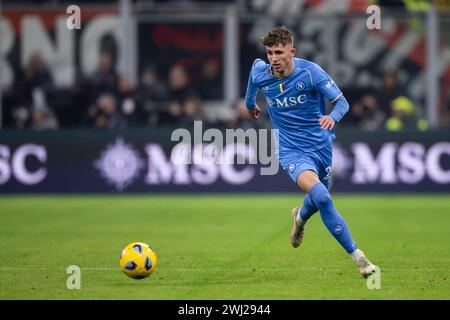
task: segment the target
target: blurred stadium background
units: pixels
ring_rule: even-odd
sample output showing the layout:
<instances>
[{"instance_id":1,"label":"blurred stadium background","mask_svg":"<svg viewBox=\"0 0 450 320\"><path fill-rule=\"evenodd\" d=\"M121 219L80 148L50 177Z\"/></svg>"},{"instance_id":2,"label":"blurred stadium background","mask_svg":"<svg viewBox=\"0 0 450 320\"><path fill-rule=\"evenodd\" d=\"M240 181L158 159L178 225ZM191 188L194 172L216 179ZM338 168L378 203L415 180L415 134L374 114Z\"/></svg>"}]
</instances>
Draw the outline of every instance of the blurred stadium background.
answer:
<instances>
[{"instance_id":1,"label":"blurred stadium background","mask_svg":"<svg viewBox=\"0 0 450 320\"><path fill-rule=\"evenodd\" d=\"M450 15L447 1L437 1L433 6L427 1L381 1L381 30L369 30L366 25L368 1L270 1L78 1L81 12L81 28L71 30L65 25L71 14L65 11L71 3L64 1L3 1L1 32L2 61L1 148L0 189L2 193L67 192L106 192L119 189L126 182L128 192L257 191L280 192L295 191L282 172L276 177L261 177L251 168L202 169L184 168L187 176L179 179L169 161L171 148L170 135L174 128L191 128L194 120L203 120L203 128L269 128L267 115L257 123L248 119L242 103L249 71L254 58L265 58L265 50L258 40L268 29L279 24L285 24L295 30L298 56L315 61L329 72L342 89L352 108L337 129L334 191L417 192L449 192L450 60ZM126 153L107 153L122 144ZM132 157L134 165L126 165L122 157Z\"/></svg>"},{"instance_id":2,"label":"blurred stadium background","mask_svg":"<svg viewBox=\"0 0 450 320\"><path fill-rule=\"evenodd\" d=\"M411 206L409 198L401 198L401 194L413 193L418 200L425 193L438 204L435 225L443 229L436 233L446 253L443 264L433 266L442 271L450 264L448 255L450 171L450 2L445 0L259 0L205 1L195 0L47 1L5 0L1 2L0 45L1 104L0 112L0 215L4 221L1 238L4 248L13 241L26 247L27 221L20 218L35 210L42 215L42 223L66 226L51 213L64 209L63 195L77 195L77 201L67 203L71 216L78 210L87 210L93 194L101 195L90 213L101 215L119 195L190 194L201 203L204 193L216 193L216 205L230 200L222 194L253 193L264 197L289 195L289 201L278 216L287 234L289 230L288 208L301 202L297 189L282 170L275 176L261 176L258 169L262 165L175 165L169 161L174 142L169 139L175 128L192 128L194 120L202 120L204 129L271 128L266 111L258 122L248 119L243 102L248 74L255 58L265 59L265 50L258 39L271 28L282 23L295 31L297 56L314 61L323 67L339 85L350 104L350 111L336 129L333 193L343 193L344 210L351 211L354 203L366 202L377 217L397 213L389 211L392 194L398 194L395 209L417 222L424 215L433 220L433 214ZM186 198L168 198L164 195L156 207L155 219L169 217L173 209L183 210ZM139 235L145 243L145 230L132 231L138 222L126 234L110 240L112 254ZM368 30L366 22L371 15L365 11L372 3L381 7L381 29ZM69 30L67 23L74 11L66 11L71 4L81 8L81 27ZM3 298L23 296L10 280L3 276ZM151 228L158 236L147 241L158 242L167 259L176 244L164 245L164 235ZM400 218L376 237L388 237L404 220ZM189 203L187 210L194 215L211 209ZM151 214L155 198L137 209L139 218L146 209ZM419 286L413 295L392 293L392 297L421 297ZM8 270L7 255L1 257L2 271ZM109 219L124 213L116 208ZM349 219L364 220L354 212ZM235 198L232 207L247 198ZM361 241L370 242L359 229ZM383 194L378 200L366 194ZM442 286L448 289L448 281L440 279ZM196 219L192 219L192 230L196 229ZM409 254L420 256L421 250ZM420 232L419 223L413 230Z\"/></svg>"}]
</instances>

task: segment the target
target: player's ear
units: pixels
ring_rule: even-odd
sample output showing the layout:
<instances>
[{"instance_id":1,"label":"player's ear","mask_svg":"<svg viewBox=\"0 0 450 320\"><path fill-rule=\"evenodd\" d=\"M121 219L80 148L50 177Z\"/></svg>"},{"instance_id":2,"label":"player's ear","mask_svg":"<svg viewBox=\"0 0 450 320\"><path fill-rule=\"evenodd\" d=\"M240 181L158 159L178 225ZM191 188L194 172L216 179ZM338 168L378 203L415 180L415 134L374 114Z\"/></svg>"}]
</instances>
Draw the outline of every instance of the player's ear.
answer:
<instances>
[{"instance_id":1,"label":"player's ear","mask_svg":"<svg viewBox=\"0 0 450 320\"><path fill-rule=\"evenodd\" d=\"M292 47L290 50L291 55L294 56L295 56L296 52L296 48Z\"/></svg>"}]
</instances>

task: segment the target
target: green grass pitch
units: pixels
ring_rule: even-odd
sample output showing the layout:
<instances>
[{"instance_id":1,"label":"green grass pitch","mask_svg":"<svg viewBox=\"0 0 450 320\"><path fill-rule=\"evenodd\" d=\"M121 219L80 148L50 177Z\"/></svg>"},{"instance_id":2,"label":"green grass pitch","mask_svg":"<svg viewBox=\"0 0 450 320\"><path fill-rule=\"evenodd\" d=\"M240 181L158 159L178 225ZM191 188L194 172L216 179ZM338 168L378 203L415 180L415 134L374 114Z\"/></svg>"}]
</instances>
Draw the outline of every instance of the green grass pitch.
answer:
<instances>
[{"instance_id":1,"label":"green grass pitch","mask_svg":"<svg viewBox=\"0 0 450 320\"><path fill-rule=\"evenodd\" d=\"M425 195L395 196L334 195L335 205L346 220L355 241L371 260L381 268L381 289L368 289L366 281L359 274L352 260L325 229L318 213L308 222L303 243L297 250L292 248L288 239L291 227L290 209L303 199L300 195L203 196L199 195L177 196L37 196L33 197L5 196L0 198L0 299L211 299L215 300L240 299L450 299L450 197ZM158 268L148 279L136 280L126 277L119 269L118 260L121 249L132 241L143 241L151 245L158 255ZM68 290L66 286L68 265L78 265L81 269L81 289Z\"/></svg>"}]
</instances>

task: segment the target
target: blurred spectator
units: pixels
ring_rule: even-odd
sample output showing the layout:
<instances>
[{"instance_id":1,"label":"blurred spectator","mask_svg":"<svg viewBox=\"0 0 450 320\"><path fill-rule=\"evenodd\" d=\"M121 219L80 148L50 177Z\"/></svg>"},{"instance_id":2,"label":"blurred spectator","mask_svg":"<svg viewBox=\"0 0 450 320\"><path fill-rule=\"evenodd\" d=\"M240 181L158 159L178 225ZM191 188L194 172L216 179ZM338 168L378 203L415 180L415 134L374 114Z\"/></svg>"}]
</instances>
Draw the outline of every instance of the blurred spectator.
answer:
<instances>
[{"instance_id":1,"label":"blurred spectator","mask_svg":"<svg viewBox=\"0 0 450 320\"><path fill-rule=\"evenodd\" d=\"M351 108L351 112L356 121L359 128L363 130L372 131L381 128L387 116L384 112L380 110L375 96L371 94L367 94L362 96L359 100L352 104Z\"/></svg>"},{"instance_id":2,"label":"blurred spectator","mask_svg":"<svg viewBox=\"0 0 450 320\"><path fill-rule=\"evenodd\" d=\"M13 86L9 95L15 97L11 109L11 113L14 127L19 128L28 127L32 121L31 115L35 109L50 108L47 102L53 90L53 81L48 69L38 54L32 54L24 69Z\"/></svg>"},{"instance_id":3,"label":"blurred spectator","mask_svg":"<svg viewBox=\"0 0 450 320\"><path fill-rule=\"evenodd\" d=\"M135 126L145 123L141 107L136 98L136 93L134 87L131 82L128 76L123 75L119 79L117 99L118 99L118 107L119 111L123 116L128 125Z\"/></svg>"},{"instance_id":4,"label":"blurred spectator","mask_svg":"<svg viewBox=\"0 0 450 320\"><path fill-rule=\"evenodd\" d=\"M160 80L156 72L153 68L146 68L143 72L141 76L140 84L137 91L137 99L138 103L142 106L143 111L148 115L147 123L156 126L159 120L159 115L162 110L167 109L166 106L168 99L168 89L165 84L165 83Z\"/></svg>"},{"instance_id":5,"label":"blurred spectator","mask_svg":"<svg viewBox=\"0 0 450 320\"><path fill-rule=\"evenodd\" d=\"M185 101L192 93L193 90L190 85L187 73L184 67L178 65L174 65L170 70L168 75L169 81L169 95L171 100L176 101L182 105Z\"/></svg>"},{"instance_id":6,"label":"blurred spectator","mask_svg":"<svg viewBox=\"0 0 450 320\"><path fill-rule=\"evenodd\" d=\"M99 97L94 105L89 108L86 123L87 125L99 128L106 129L125 129L127 125L125 120L118 111L116 104L116 100L112 94L106 93L99 96Z\"/></svg>"},{"instance_id":7,"label":"blurred spectator","mask_svg":"<svg viewBox=\"0 0 450 320\"><path fill-rule=\"evenodd\" d=\"M224 121L225 126L228 128L240 128L246 130L252 128L256 129L260 128L264 128L268 127L264 121L264 117L263 113L260 114L260 118L257 120L251 118L245 105L244 99L238 99L233 107L234 111L234 117Z\"/></svg>"},{"instance_id":8,"label":"blurred spectator","mask_svg":"<svg viewBox=\"0 0 450 320\"><path fill-rule=\"evenodd\" d=\"M31 112L29 108L23 107L19 106L21 107L16 107L12 109L11 114L12 112L11 116L13 123L14 128L20 129L24 128L28 126L31 120Z\"/></svg>"},{"instance_id":9,"label":"blurred spectator","mask_svg":"<svg viewBox=\"0 0 450 320\"><path fill-rule=\"evenodd\" d=\"M383 128L383 126L389 130L399 130L404 127L410 127L409 123L413 115L417 116L418 113L414 106L414 104L405 94L406 91L398 80L398 75L396 71L387 71L383 73L381 86L376 90L369 88L365 88L359 89L349 88L344 91L350 105L350 112L346 120L344 117L344 124L355 125L364 130L371 131ZM416 128L424 129L424 122L421 120L421 125ZM388 121L385 120L389 117Z\"/></svg>"},{"instance_id":10,"label":"blurred spectator","mask_svg":"<svg viewBox=\"0 0 450 320\"><path fill-rule=\"evenodd\" d=\"M161 124L178 125L181 123L183 112L183 108L181 104L179 102L175 101L170 101L172 102L169 102L168 108L166 112L161 113L161 117L160 122Z\"/></svg>"},{"instance_id":11,"label":"blurred spectator","mask_svg":"<svg viewBox=\"0 0 450 320\"><path fill-rule=\"evenodd\" d=\"M431 8L430 0L403 0L406 10L413 14L422 13L427 11ZM425 23L422 18L413 15L409 20L409 26L413 29L424 32L425 28Z\"/></svg>"},{"instance_id":12,"label":"blurred spectator","mask_svg":"<svg viewBox=\"0 0 450 320\"><path fill-rule=\"evenodd\" d=\"M38 108L40 109L36 109L32 112L32 116L31 129L38 130L55 130L59 128L58 120L57 119L54 113L51 109L47 108Z\"/></svg>"},{"instance_id":13,"label":"blurred spectator","mask_svg":"<svg viewBox=\"0 0 450 320\"><path fill-rule=\"evenodd\" d=\"M185 102L183 106L182 115L182 119L181 123L187 126L198 120L204 121L206 119L203 113L202 104L201 100L198 97L194 96L190 96Z\"/></svg>"},{"instance_id":14,"label":"blurred spectator","mask_svg":"<svg viewBox=\"0 0 450 320\"><path fill-rule=\"evenodd\" d=\"M380 6L390 10L394 9L395 10L404 10L413 14L421 13L430 9L430 0L378 0L376 1L372 1L376 4ZM424 23L422 18L417 16L413 16L408 19L409 26L414 29L421 31L424 30Z\"/></svg>"},{"instance_id":15,"label":"blurred spectator","mask_svg":"<svg viewBox=\"0 0 450 320\"><path fill-rule=\"evenodd\" d=\"M99 58L99 62L98 69L88 77L86 85L89 87L90 93L90 100L95 101L100 94L107 92L116 92L118 80L118 76L114 69L113 64L113 59L111 54L107 52L102 52Z\"/></svg>"},{"instance_id":16,"label":"blurred spectator","mask_svg":"<svg viewBox=\"0 0 450 320\"><path fill-rule=\"evenodd\" d=\"M180 125L181 119L184 112L184 106L188 98L196 95L194 91L189 82L188 76L184 67L178 65L174 65L169 72L169 101L168 110L161 114L161 123L165 124Z\"/></svg>"},{"instance_id":17,"label":"blurred spectator","mask_svg":"<svg viewBox=\"0 0 450 320\"><path fill-rule=\"evenodd\" d=\"M222 80L220 72L220 65L218 61L213 59L210 59L205 62L202 67L201 76L201 82L199 85L199 92L201 99L206 100L218 100L222 98Z\"/></svg>"},{"instance_id":18,"label":"blurred spectator","mask_svg":"<svg viewBox=\"0 0 450 320\"><path fill-rule=\"evenodd\" d=\"M380 89L376 93L379 109L387 115L391 114L391 102L396 98L400 96L405 96L405 90L401 85L398 80L398 76L397 72L393 71L388 71L383 74L382 85Z\"/></svg>"},{"instance_id":19,"label":"blurred spectator","mask_svg":"<svg viewBox=\"0 0 450 320\"><path fill-rule=\"evenodd\" d=\"M59 127L57 118L55 114L48 105L44 91L39 88L35 88L32 93L32 101L33 99L31 118L31 128L37 130L55 130Z\"/></svg>"},{"instance_id":20,"label":"blurred spectator","mask_svg":"<svg viewBox=\"0 0 450 320\"><path fill-rule=\"evenodd\" d=\"M400 96L395 99L391 102L392 115L387 120L385 124L386 129L390 131L414 130L418 130L423 131L428 129L428 123L426 120L419 117L413 101L408 98L404 96Z\"/></svg>"},{"instance_id":21,"label":"blurred spectator","mask_svg":"<svg viewBox=\"0 0 450 320\"><path fill-rule=\"evenodd\" d=\"M340 124L342 126L352 126L350 127L358 126L361 120L363 111L362 105L361 101L363 97L368 96L375 97L376 99L375 93L373 88L369 87L358 87L352 85L343 88L343 92L347 101L348 101L350 107L349 111L341 121ZM326 103L326 112L329 113L333 110L333 104Z\"/></svg>"},{"instance_id":22,"label":"blurred spectator","mask_svg":"<svg viewBox=\"0 0 450 320\"><path fill-rule=\"evenodd\" d=\"M379 1L374 1L375 3L373 4L376 4L382 7L400 9L405 9L405 4L404 6L403 0L377 0Z\"/></svg>"},{"instance_id":23,"label":"blurred spectator","mask_svg":"<svg viewBox=\"0 0 450 320\"><path fill-rule=\"evenodd\" d=\"M22 78L22 84L27 94L28 98L34 88L39 88L44 91L45 95L49 93L53 86L53 81L49 71L47 67L44 63L40 55L36 54L32 54L30 59L23 73Z\"/></svg>"}]
</instances>

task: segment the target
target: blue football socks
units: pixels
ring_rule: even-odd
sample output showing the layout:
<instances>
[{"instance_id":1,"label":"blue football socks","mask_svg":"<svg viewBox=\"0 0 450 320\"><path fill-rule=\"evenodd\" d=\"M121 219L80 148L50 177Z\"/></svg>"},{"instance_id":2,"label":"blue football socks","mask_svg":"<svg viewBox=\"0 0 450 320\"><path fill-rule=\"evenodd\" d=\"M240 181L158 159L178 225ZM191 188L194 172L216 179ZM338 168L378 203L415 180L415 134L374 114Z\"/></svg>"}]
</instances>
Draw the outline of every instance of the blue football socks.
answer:
<instances>
[{"instance_id":1,"label":"blue football socks","mask_svg":"<svg viewBox=\"0 0 450 320\"><path fill-rule=\"evenodd\" d=\"M357 247L352 238L345 221L335 208L330 194L326 187L321 183L316 183L311 189L309 194L312 201L319 210L323 222L329 231L348 253L353 253L357 248Z\"/></svg>"},{"instance_id":2,"label":"blue football socks","mask_svg":"<svg viewBox=\"0 0 450 320\"><path fill-rule=\"evenodd\" d=\"M312 200L310 195L309 193L305 195L303 205L301 209L300 210L300 216L301 220L305 222L314 214L318 211L318 209Z\"/></svg>"}]
</instances>

